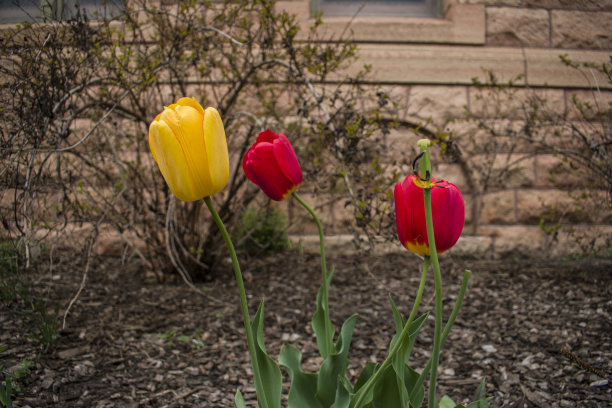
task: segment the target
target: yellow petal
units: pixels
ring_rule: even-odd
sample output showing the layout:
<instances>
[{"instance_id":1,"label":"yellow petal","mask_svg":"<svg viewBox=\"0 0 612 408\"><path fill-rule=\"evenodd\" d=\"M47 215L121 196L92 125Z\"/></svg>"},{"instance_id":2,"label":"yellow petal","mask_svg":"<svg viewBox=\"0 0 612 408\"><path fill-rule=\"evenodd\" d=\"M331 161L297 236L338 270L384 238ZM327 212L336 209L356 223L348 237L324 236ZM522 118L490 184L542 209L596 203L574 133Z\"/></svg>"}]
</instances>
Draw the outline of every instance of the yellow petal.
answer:
<instances>
[{"instance_id":1,"label":"yellow petal","mask_svg":"<svg viewBox=\"0 0 612 408\"><path fill-rule=\"evenodd\" d=\"M183 97L178 100L175 105L178 105L189 106L197 110L202 116L203 118L204 114L204 110L200 104L194 99L196 98L191 98Z\"/></svg>"},{"instance_id":2,"label":"yellow petal","mask_svg":"<svg viewBox=\"0 0 612 408\"><path fill-rule=\"evenodd\" d=\"M217 110L212 107L208 107L205 111L202 127L203 127L210 178L212 185L213 193L218 192L226 186L229 178L229 158L226 137L223 124L220 116Z\"/></svg>"},{"instance_id":3,"label":"yellow petal","mask_svg":"<svg viewBox=\"0 0 612 408\"><path fill-rule=\"evenodd\" d=\"M189 175L192 180L194 189L194 194L200 198L211 195L215 192L210 176L208 159L202 125L203 118L198 109L188 104L179 104L177 103L170 106L162 112L160 119L166 122L170 126L183 150L189 171ZM178 102L185 101L194 101L188 98L183 98Z\"/></svg>"},{"instance_id":4,"label":"yellow petal","mask_svg":"<svg viewBox=\"0 0 612 408\"><path fill-rule=\"evenodd\" d=\"M149 130L149 146L154 158L155 159L166 182L175 196L184 201L191 201L199 199L195 193L192 179L189 174L189 170L182 147L178 141L170 126L164 121L154 120L151 124Z\"/></svg>"}]
</instances>

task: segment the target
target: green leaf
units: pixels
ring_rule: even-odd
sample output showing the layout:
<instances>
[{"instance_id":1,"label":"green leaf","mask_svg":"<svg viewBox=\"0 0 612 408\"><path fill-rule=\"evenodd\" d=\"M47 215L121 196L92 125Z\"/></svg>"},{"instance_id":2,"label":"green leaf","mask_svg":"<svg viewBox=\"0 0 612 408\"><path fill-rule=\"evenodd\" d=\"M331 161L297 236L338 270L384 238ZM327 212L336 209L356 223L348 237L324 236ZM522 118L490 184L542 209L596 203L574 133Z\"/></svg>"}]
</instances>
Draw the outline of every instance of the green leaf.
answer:
<instances>
[{"instance_id":1,"label":"green leaf","mask_svg":"<svg viewBox=\"0 0 612 408\"><path fill-rule=\"evenodd\" d=\"M247 408L245 402L241 393L239 389L236 391L235 398L235 408Z\"/></svg>"},{"instance_id":2,"label":"green leaf","mask_svg":"<svg viewBox=\"0 0 612 408\"><path fill-rule=\"evenodd\" d=\"M319 351L320 354L323 359L327 358L328 354L332 352L334 331L335 331L333 324L329 318L329 306L326 298L324 300L323 293L324 289L323 284L326 284L326 292L329 293L329 289L334 271L333 268L328 275L326 281L322 283L317 294L316 301L316 309L311 324L316 337ZM330 328L329 333L327 333L326 327Z\"/></svg>"},{"instance_id":3,"label":"green leaf","mask_svg":"<svg viewBox=\"0 0 612 408\"><path fill-rule=\"evenodd\" d=\"M279 363L287 369L290 379L290 388L288 396L288 408L324 408L315 397L317 390L317 374L313 373L307 373L302 371L301 364L302 356L301 351L290 345L283 346L279 355Z\"/></svg>"},{"instance_id":4,"label":"green leaf","mask_svg":"<svg viewBox=\"0 0 612 408\"><path fill-rule=\"evenodd\" d=\"M280 369L274 360L268 356L265 347L263 332L264 301L262 300L251 325L251 329L255 344L255 351L258 368L254 373L256 390L259 404L261 408L281 408L281 398L282 378Z\"/></svg>"},{"instance_id":5,"label":"green leaf","mask_svg":"<svg viewBox=\"0 0 612 408\"><path fill-rule=\"evenodd\" d=\"M472 402L465 407L466 408L487 408L489 407L488 402L494 397L489 397L476 401ZM461 408L463 407L458 407Z\"/></svg>"},{"instance_id":6,"label":"green leaf","mask_svg":"<svg viewBox=\"0 0 612 408\"><path fill-rule=\"evenodd\" d=\"M402 407L399 392L397 378L395 371L392 367L388 367L375 384L373 393L374 395L371 406L373 408L398 407Z\"/></svg>"},{"instance_id":7,"label":"green leaf","mask_svg":"<svg viewBox=\"0 0 612 408\"><path fill-rule=\"evenodd\" d=\"M404 326L404 321L391 296L390 294L389 296L389 300L392 310L395 324L396 328L396 334L402 333L401 332Z\"/></svg>"},{"instance_id":8,"label":"green leaf","mask_svg":"<svg viewBox=\"0 0 612 408\"><path fill-rule=\"evenodd\" d=\"M477 401L486 398L486 377L484 377L480 383L475 393L473 400Z\"/></svg>"},{"instance_id":9,"label":"green leaf","mask_svg":"<svg viewBox=\"0 0 612 408\"><path fill-rule=\"evenodd\" d=\"M361 372L354 386L355 392L359 390L372 376L377 369L379 365L373 362L368 362Z\"/></svg>"},{"instance_id":10,"label":"green leaf","mask_svg":"<svg viewBox=\"0 0 612 408\"><path fill-rule=\"evenodd\" d=\"M446 395L444 395L441 399L439 403L439 408L454 408L456 407L456 403L449 397Z\"/></svg>"},{"instance_id":11,"label":"green leaf","mask_svg":"<svg viewBox=\"0 0 612 408\"><path fill-rule=\"evenodd\" d=\"M410 402L412 407L421 407L425 396L425 389L422 383L417 389L416 385L421 374L410 367L406 365L404 377L405 381L405 385L410 394Z\"/></svg>"},{"instance_id":12,"label":"green leaf","mask_svg":"<svg viewBox=\"0 0 612 408\"><path fill-rule=\"evenodd\" d=\"M329 355L324 361L321 366L318 378L317 387L317 399L321 402L323 406L329 407L334 403L336 396L338 382L337 380L339 376L345 376L345 372L348 365L348 353L353 333L357 318L357 315L353 315L346 320L341 329L335 348L335 352Z\"/></svg>"},{"instance_id":13,"label":"green leaf","mask_svg":"<svg viewBox=\"0 0 612 408\"><path fill-rule=\"evenodd\" d=\"M350 402L350 396L352 388L348 381L345 377L341 376L342 377L338 377L338 382L335 401L331 408L349 408Z\"/></svg>"}]
</instances>

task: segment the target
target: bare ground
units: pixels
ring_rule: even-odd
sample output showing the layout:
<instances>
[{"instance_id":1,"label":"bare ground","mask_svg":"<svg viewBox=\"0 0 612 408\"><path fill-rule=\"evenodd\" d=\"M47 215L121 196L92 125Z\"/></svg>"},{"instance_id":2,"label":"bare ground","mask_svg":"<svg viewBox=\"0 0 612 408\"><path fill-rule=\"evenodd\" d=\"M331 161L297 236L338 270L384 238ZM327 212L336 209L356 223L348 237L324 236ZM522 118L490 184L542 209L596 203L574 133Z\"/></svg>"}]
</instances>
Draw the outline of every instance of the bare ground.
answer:
<instances>
[{"instance_id":1,"label":"bare ground","mask_svg":"<svg viewBox=\"0 0 612 408\"><path fill-rule=\"evenodd\" d=\"M192 291L181 282L152 283L152 272L136 264L122 265L118 259L104 259L90 268L84 289L75 302L51 352L38 356L30 374L20 381L22 393L16 406L50 407L231 407L237 387L244 393L251 406L255 406L253 387L236 288L229 262L224 273L201 285L204 295ZM606 261L530 262L524 261L476 261L442 258L445 308L451 309L465 268L473 271L464 305L441 355L439 395L448 394L456 401L470 399L482 377L486 377L488 394L494 397L493 407L608 407L612 405L612 262ZM356 376L367 360L382 361L394 328L387 296L390 292L401 311L408 315L420 276L420 261L409 252L381 257L330 257L327 263L336 269L330 295L331 318L337 328L355 311L360 315L351 347L349 375ZM252 315L260 299L265 298L266 347L274 358L283 343L292 343L303 351L307 368L320 364L310 324L320 275L318 258L290 253L243 263ZM67 258L61 262L41 268L35 277L37 285L60 303L60 317L81 282L84 267ZM0 357L0 364L7 369L23 358L35 359L39 345L27 337L22 318L10 307L2 306L0 313L0 343L9 347ZM433 336L433 318L421 332L413 353L414 367L420 371L429 355ZM432 282L428 283L421 311L432 311Z\"/></svg>"}]
</instances>

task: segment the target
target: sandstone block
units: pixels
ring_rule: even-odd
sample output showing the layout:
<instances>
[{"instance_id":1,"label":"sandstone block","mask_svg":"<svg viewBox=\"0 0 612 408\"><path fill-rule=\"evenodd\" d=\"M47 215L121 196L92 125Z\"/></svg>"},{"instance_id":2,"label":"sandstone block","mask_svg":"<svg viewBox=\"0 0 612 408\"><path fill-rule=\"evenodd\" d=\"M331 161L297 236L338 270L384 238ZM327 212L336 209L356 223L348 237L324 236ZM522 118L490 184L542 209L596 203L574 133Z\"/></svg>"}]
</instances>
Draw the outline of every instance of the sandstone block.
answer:
<instances>
[{"instance_id":1,"label":"sandstone block","mask_svg":"<svg viewBox=\"0 0 612 408\"><path fill-rule=\"evenodd\" d=\"M563 115L565 111L565 94L563 90L551 89L497 88L480 90L475 88L470 88L469 97L469 107L471 113L480 117L492 117L520 121L524 121L526 113L536 107L541 110L554 113L559 115Z\"/></svg>"},{"instance_id":2,"label":"sandstone block","mask_svg":"<svg viewBox=\"0 0 612 408\"><path fill-rule=\"evenodd\" d=\"M487 194L482 199L482 204L477 215L479 225L490 224L512 224L516 222L515 211L515 192L511 190L506 190Z\"/></svg>"},{"instance_id":3,"label":"sandstone block","mask_svg":"<svg viewBox=\"0 0 612 408\"><path fill-rule=\"evenodd\" d=\"M559 56L561 53L559 49L541 49L525 48L524 52L526 59L526 69L527 83L530 85L544 85L557 87L574 88L591 88L593 85L593 81L597 81L601 89L612 89L612 85L608 79L603 75L594 71L590 71L586 76L574 69L566 66L562 63ZM592 62L598 64L609 63L609 51L603 51L567 50L565 53L569 59L579 64L586 62ZM568 27L569 32L576 27ZM578 21L577 25L583 24Z\"/></svg>"},{"instance_id":4,"label":"sandstone block","mask_svg":"<svg viewBox=\"0 0 612 408\"><path fill-rule=\"evenodd\" d=\"M487 27L486 42L490 45L544 47L549 46L549 20L548 11L543 9L531 9L504 7L487 7L486 11Z\"/></svg>"},{"instance_id":5,"label":"sandstone block","mask_svg":"<svg viewBox=\"0 0 612 408\"><path fill-rule=\"evenodd\" d=\"M605 10L609 11L612 10L612 0L523 0L523 5L529 7L553 9L590 10Z\"/></svg>"},{"instance_id":6,"label":"sandstone block","mask_svg":"<svg viewBox=\"0 0 612 408\"><path fill-rule=\"evenodd\" d=\"M573 120L589 120L604 117L604 120L609 117L612 110L612 91L598 89L600 83L593 81L589 90L569 90L565 92L568 114L568 119ZM582 109L578 108L582 105Z\"/></svg>"},{"instance_id":7,"label":"sandstone block","mask_svg":"<svg viewBox=\"0 0 612 408\"><path fill-rule=\"evenodd\" d=\"M446 180L456 185L464 195L470 192L469 183L465 174L462 169L460 165L455 163L442 163L444 162L435 164L434 165L433 173L436 178Z\"/></svg>"},{"instance_id":8,"label":"sandstone block","mask_svg":"<svg viewBox=\"0 0 612 408\"><path fill-rule=\"evenodd\" d=\"M490 259L493 255L493 238L488 236L479 236L467 235L463 234L454 247L449 250L449 254L465 258Z\"/></svg>"},{"instance_id":9,"label":"sandstone block","mask_svg":"<svg viewBox=\"0 0 612 408\"><path fill-rule=\"evenodd\" d=\"M567 166L562 157L550 154L541 154L536 157L536 180L535 185L538 187L552 187L569 188L584 185L584 180L578 172L569 172Z\"/></svg>"},{"instance_id":10,"label":"sandstone block","mask_svg":"<svg viewBox=\"0 0 612 408\"><path fill-rule=\"evenodd\" d=\"M547 254L545 251L545 242L546 238L544 233L536 226L532 227L524 226L514 226L499 229L499 234L493 238L493 244L494 256L499 259L528 258L546 258Z\"/></svg>"},{"instance_id":11,"label":"sandstone block","mask_svg":"<svg viewBox=\"0 0 612 408\"><path fill-rule=\"evenodd\" d=\"M573 201L567 193L563 191L550 189L552 190L517 190L517 222L523 224L530 224L539 225L542 216L552 211L562 214L570 208ZM587 213L577 214L567 213L563 216L566 221L579 222L589 221L589 217Z\"/></svg>"},{"instance_id":12,"label":"sandstone block","mask_svg":"<svg viewBox=\"0 0 612 408\"><path fill-rule=\"evenodd\" d=\"M471 164L478 164L478 171L474 171L471 175L475 184L479 184L482 188L486 187L489 191L503 190L511 188L526 187L535 185L535 174L534 159L531 155L523 154L508 153L505 151L501 151L496 155L477 154L470 157Z\"/></svg>"},{"instance_id":13,"label":"sandstone block","mask_svg":"<svg viewBox=\"0 0 612 408\"><path fill-rule=\"evenodd\" d=\"M608 49L612 48L612 33L610 29L612 25L612 12L589 12L562 10L553 10L551 18L552 24L552 45L556 48L602 49Z\"/></svg>"},{"instance_id":14,"label":"sandstone block","mask_svg":"<svg viewBox=\"0 0 612 408\"><path fill-rule=\"evenodd\" d=\"M473 4L483 4L487 6L520 6L521 4L521 0L468 0Z\"/></svg>"},{"instance_id":15,"label":"sandstone block","mask_svg":"<svg viewBox=\"0 0 612 408\"><path fill-rule=\"evenodd\" d=\"M547 252L550 257L561 258L569 256L579 256L592 255L604 257L609 257L612 244L612 225L596 225L594 226L574 226L570 228L563 228L557 233L555 237L547 236Z\"/></svg>"},{"instance_id":16,"label":"sandstone block","mask_svg":"<svg viewBox=\"0 0 612 408\"><path fill-rule=\"evenodd\" d=\"M430 118L435 123L441 124L445 123L451 119L463 115L467 102L467 90L465 86L412 86L410 90L407 116L416 118L419 121L423 122Z\"/></svg>"}]
</instances>

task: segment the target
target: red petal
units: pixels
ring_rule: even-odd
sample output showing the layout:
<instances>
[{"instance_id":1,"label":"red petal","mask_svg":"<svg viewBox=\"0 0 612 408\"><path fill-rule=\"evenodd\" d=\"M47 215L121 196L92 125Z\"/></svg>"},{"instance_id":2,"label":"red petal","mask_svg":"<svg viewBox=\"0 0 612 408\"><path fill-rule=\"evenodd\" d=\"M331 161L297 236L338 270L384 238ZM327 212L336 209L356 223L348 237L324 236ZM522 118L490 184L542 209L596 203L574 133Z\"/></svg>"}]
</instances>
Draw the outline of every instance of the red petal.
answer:
<instances>
[{"instance_id":1,"label":"red petal","mask_svg":"<svg viewBox=\"0 0 612 408\"><path fill-rule=\"evenodd\" d=\"M273 145L274 149L274 155L280 168L289 181L295 186L301 184L303 176L296 154L290 142L285 135L280 134L278 139L274 141Z\"/></svg>"},{"instance_id":2,"label":"red petal","mask_svg":"<svg viewBox=\"0 0 612 408\"><path fill-rule=\"evenodd\" d=\"M284 175L275 159L272 144L264 142L262 143L257 143L247 154L243 163L247 177L262 189L265 194L272 199L278 201L282 200L284 195L293 185Z\"/></svg>"}]
</instances>

